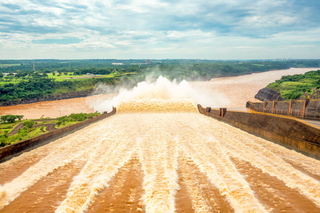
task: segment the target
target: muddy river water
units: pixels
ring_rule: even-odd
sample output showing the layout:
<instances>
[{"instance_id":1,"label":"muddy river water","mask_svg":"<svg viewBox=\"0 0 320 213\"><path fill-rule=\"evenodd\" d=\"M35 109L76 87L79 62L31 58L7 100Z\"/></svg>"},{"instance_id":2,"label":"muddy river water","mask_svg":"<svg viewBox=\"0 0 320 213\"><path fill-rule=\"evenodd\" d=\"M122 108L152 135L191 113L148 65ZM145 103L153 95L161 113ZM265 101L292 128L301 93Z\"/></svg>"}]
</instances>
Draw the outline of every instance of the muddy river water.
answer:
<instances>
[{"instance_id":1,"label":"muddy river water","mask_svg":"<svg viewBox=\"0 0 320 213\"><path fill-rule=\"evenodd\" d=\"M138 98L131 98L118 104L116 114L57 140L4 162L0 163L0 213L37 212L77 213L84 212L148 212L152 213L191 212L266 212L284 213L306 212L315 213L320 212L320 161L303 155L198 113L195 101L188 99L161 99L154 97L139 95L147 93L139 93ZM74 104L75 110L90 110L90 101L79 99L78 104L66 100L53 102L47 109L55 110L56 108ZM232 78L204 82L203 86L215 90L219 84L234 85ZM243 95L239 89L244 82L239 81L238 89L233 88L234 92L238 91L238 98ZM219 89L218 93L233 94ZM252 85L246 91L254 90ZM246 101L239 101L239 107ZM259 80L251 80L253 85ZM101 100L108 97L100 95ZM64 101L69 104L63 105ZM150 91L154 95L155 91Z\"/></svg>"},{"instance_id":2,"label":"muddy river water","mask_svg":"<svg viewBox=\"0 0 320 213\"><path fill-rule=\"evenodd\" d=\"M186 100L169 101L157 100L133 100L118 106L117 114L55 141L0 164L0 213L9 212L55 212L59 213L74 212L148 212L153 213L176 212L295 212L320 212L320 162L260 138L198 113L194 104Z\"/></svg>"},{"instance_id":3,"label":"muddy river water","mask_svg":"<svg viewBox=\"0 0 320 213\"><path fill-rule=\"evenodd\" d=\"M244 109L245 107L246 101L255 100L254 96L260 89L264 87L285 75L302 74L308 71L320 69L320 68L292 68L288 70L278 70L235 77L215 78L210 81L191 82L191 85L195 87L203 93L205 93L212 101L211 107L218 107L239 108ZM36 103L11 106L0 107L0 115L10 114L23 115L27 118L32 119L40 118L41 116L48 117L57 117L73 113L88 112L94 112L95 110L93 107L97 101L107 99L112 97L116 94L108 94L104 95L98 95L87 97L53 101L40 102Z\"/></svg>"}]
</instances>

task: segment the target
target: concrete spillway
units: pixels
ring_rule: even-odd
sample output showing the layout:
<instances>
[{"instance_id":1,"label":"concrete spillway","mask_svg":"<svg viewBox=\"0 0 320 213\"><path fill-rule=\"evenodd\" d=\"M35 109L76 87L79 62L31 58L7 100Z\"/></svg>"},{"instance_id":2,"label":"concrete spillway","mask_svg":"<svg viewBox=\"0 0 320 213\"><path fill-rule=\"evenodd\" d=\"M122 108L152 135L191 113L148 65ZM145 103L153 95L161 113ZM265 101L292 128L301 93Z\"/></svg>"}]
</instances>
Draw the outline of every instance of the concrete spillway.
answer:
<instances>
[{"instance_id":1,"label":"concrete spillway","mask_svg":"<svg viewBox=\"0 0 320 213\"><path fill-rule=\"evenodd\" d=\"M180 101L170 105L169 101L161 102L141 101L119 105L117 114L60 139L0 164L0 212L202 212L320 212L320 165L319 161L260 138L198 113L194 105L187 101ZM164 105L170 106L162 111Z\"/></svg>"}]
</instances>

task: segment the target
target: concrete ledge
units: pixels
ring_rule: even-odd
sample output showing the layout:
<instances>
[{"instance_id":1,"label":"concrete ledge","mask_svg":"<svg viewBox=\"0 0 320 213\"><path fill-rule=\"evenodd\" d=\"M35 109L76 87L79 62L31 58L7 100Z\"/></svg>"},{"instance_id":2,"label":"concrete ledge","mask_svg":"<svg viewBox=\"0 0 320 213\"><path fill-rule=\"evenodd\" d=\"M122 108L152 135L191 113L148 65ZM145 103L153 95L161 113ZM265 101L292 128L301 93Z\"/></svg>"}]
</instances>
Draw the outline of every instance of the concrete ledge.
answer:
<instances>
[{"instance_id":1,"label":"concrete ledge","mask_svg":"<svg viewBox=\"0 0 320 213\"><path fill-rule=\"evenodd\" d=\"M11 156L36 146L42 145L51 140L53 140L85 127L95 122L111 116L115 114L116 112L116 108L112 108L114 109L109 113L105 113L96 117L80 122L76 124L61 128L61 129L54 130L42 135L22 141L13 144L0 148L0 161Z\"/></svg>"},{"instance_id":2,"label":"concrete ledge","mask_svg":"<svg viewBox=\"0 0 320 213\"><path fill-rule=\"evenodd\" d=\"M256 111L259 112L270 113L275 114L286 115L299 118L310 119L320 120L320 100L318 99L306 99L305 100L301 100L279 101L273 101L257 102L253 102L249 101L246 103L246 107Z\"/></svg>"},{"instance_id":3,"label":"concrete ledge","mask_svg":"<svg viewBox=\"0 0 320 213\"><path fill-rule=\"evenodd\" d=\"M320 128L307 123L295 118L292 118L287 116L275 115L264 113L254 113L228 110L224 113L224 117L220 116L220 110L204 108L200 105L197 106L200 113L224 122L248 132L287 147L295 150L312 157L320 159Z\"/></svg>"}]
</instances>

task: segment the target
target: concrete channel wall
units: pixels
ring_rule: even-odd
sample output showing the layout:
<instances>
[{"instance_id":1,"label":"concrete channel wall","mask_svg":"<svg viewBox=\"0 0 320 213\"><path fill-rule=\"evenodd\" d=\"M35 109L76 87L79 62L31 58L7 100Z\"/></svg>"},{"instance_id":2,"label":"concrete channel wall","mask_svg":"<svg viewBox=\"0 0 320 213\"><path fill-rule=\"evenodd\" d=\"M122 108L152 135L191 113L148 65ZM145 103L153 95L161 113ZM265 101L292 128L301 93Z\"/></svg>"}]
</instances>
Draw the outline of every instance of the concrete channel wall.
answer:
<instances>
[{"instance_id":1,"label":"concrete channel wall","mask_svg":"<svg viewBox=\"0 0 320 213\"><path fill-rule=\"evenodd\" d=\"M275 114L286 115L301 118L312 119L316 119L320 120L320 100L318 99L307 99L305 100L300 100L280 101L276 101L254 102L247 102L247 103L246 107L256 111L259 112L270 113Z\"/></svg>"},{"instance_id":2,"label":"concrete channel wall","mask_svg":"<svg viewBox=\"0 0 320 213\"><path fill-rule=\"evenodd\" d=\"M11 156L24 151L33 147L38 146L52 140L54 140L58 138L83 128L95 122L111 116L115 114L116 112L116 108L112 108L114 109L109 113L106 112L103 114L87 120L59 129L54 130L39 136L18 142L4 147L0 148L0 161Z\"/></svg>"},{"instance_id":3,"label":"concrete channel wall","mask_svg":"<svg viewBox=\"0 0 320 213\"><path fill-rule=\"evenodd\" d=\"M228 110L224 108L218 109L204 108L200 105L197 106L200 113L224 122L248 132L266 139L296 150L309 156L320 159L320 128L317 127L304 122L298 119L286 116L263 113L256 112L256 113Z\"/></svg>"}]
</instances>

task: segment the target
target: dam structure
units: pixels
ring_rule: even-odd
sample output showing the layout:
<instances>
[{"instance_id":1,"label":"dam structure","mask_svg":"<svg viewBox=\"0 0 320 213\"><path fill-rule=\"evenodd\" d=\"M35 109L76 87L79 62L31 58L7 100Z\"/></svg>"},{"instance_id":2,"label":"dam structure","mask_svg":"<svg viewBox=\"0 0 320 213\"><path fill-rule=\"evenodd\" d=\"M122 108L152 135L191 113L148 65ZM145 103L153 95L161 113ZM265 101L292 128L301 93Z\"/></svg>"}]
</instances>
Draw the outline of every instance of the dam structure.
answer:
<instances>
[{"instance_id":1,"label":"dam structure","mask_svg":"<svg viewBox=\"0 0 320 213\"><path fill-rule=\"evenodd\" d=\"M186 99L148 99L140 98L122 102L118 105L116 114L106 118L47 144L17 156L0 164L0 212L132 212L274 212L320 212L320 161L302 154L234 127L228 124L199 113L196 102Z\"/></svg>"},{"instance_id":2,"label":"dam structure","mask_svg":"<svg viewBox=\"0 0 320 213\"><path fill-rule=\"evenodd\" d=\"M305 119L309 119L320 120L320 100L318 99L306 99L304 100L300 100L278 101L272 101L256 102L252 102L250 101L246 103L246 107L252 110L259 112L269 113L274 114L284 115Z\"/></svg>"},{"instance_id":3,"label":"dam structure","mask_svg":"<svg viewBox=\"0 0 320 213\"><path fill-rule=\"evenodd\" d=\"M0 165L0 212L45 212L68 213L97 212L146 212L150 213L197 212L320 212L320 160L320 130L297 120L269 114L232 111L224 109L216 110L201 106L203 95L195 92L186 81L175 83L161 77L154 83L141 82L130 91L123 90L114 98L98 105L109 112L91 120L45 134L41 137L20 142L0 149L0 158L5 158Z\"/></svg>"}]
</instances>

